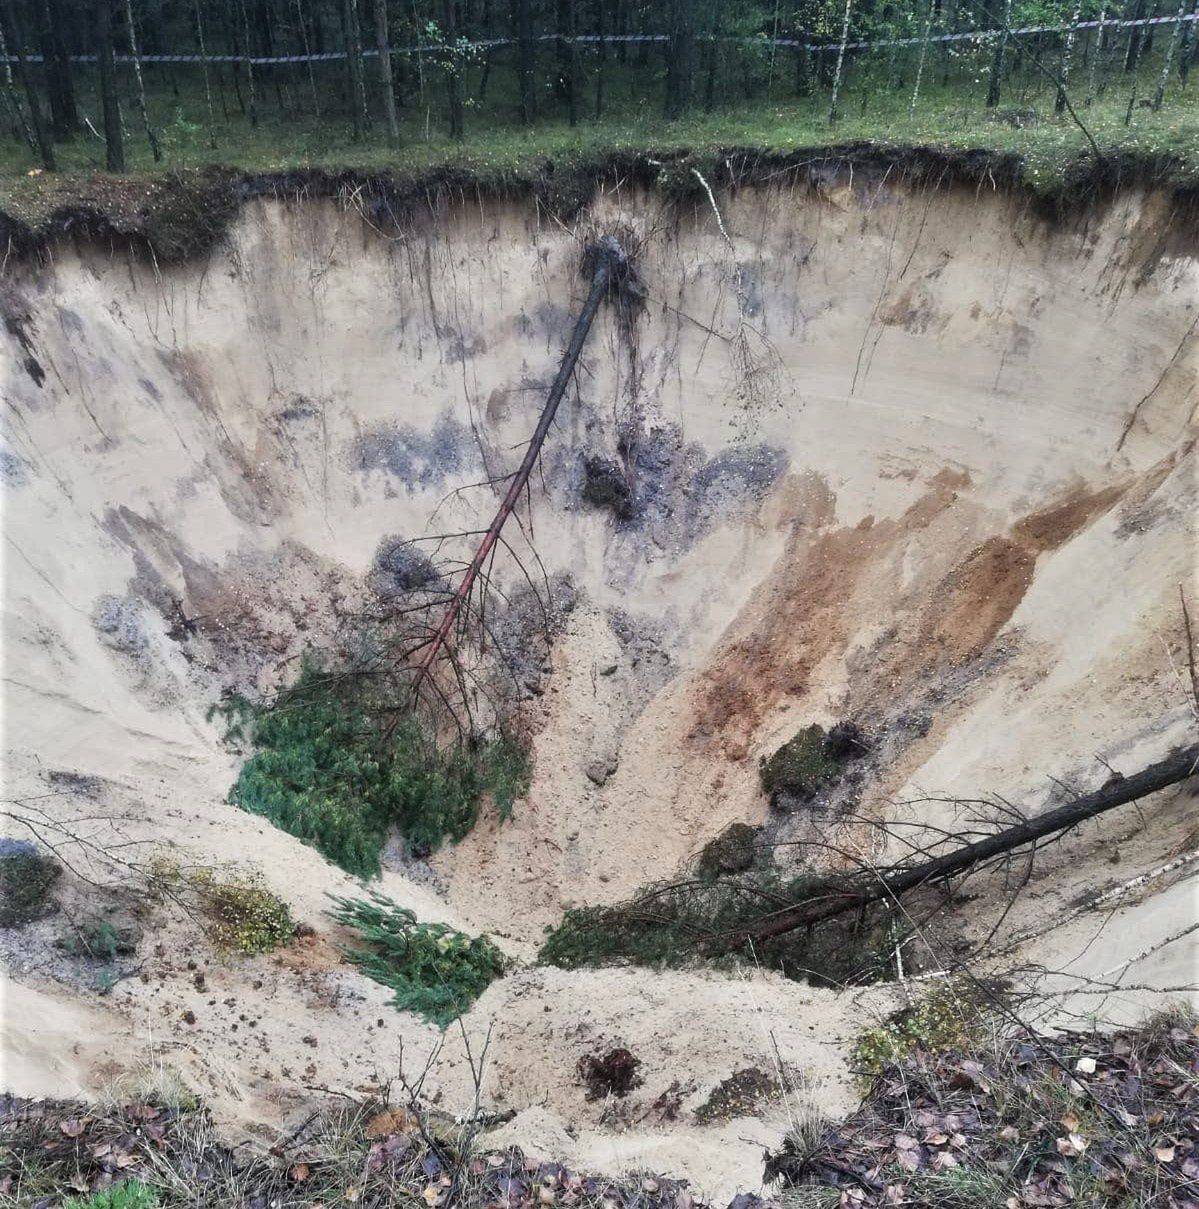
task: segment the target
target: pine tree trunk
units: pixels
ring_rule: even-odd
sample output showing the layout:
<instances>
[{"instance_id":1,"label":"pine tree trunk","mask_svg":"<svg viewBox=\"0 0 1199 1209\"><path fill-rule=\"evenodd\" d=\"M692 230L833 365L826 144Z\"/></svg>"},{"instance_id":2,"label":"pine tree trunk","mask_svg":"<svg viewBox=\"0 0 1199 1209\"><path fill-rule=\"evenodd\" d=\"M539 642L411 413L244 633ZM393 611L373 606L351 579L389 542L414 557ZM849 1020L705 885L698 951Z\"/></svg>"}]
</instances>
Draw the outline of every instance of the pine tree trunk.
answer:
<instances>
[{"instance_id":1,"label":"pine tree trunk","mask_svg":"<svg viewBox=\"0 0 1199 1209\"><path fill-rule=\"evenodd\" d=\"M852 6L852 0L846 0L844 12L840 39L834 74L828 120L830 124L834 123L838 116L838 97L840 88Z\"/></svg>"},{"instance_id":2,"label":"pine tree trunk","mask_svg":"<svg viewBox=\"0 0 1199 1209\"><path fill-rule=\"evenodd\" d=\"M11 41L12 53L16 60L18 74L26 95L33 135L37 145L43 168L48 171L55 171L56 165L52 138L43 114L40 99L26 57L22 30L18 22L13 0L4 0L3 15Z\"/></svg>"},{"instance_id":3,"label":"pine tree trunk","mask_svg":"<svg viewBox=\"0 0 1199 1209\"><path fill-rule=\"evenodd\" d=\"M666 116L673 119L680 117L690 108L691 101L694 40L694 0L671 0L670 11L671 22L667 79Z\"/></svg>"},{"instance_id":4,"label":"pine tree trunk","mask_svg":"<svg viewBox=\"0 0 1199 1209\"><path fill-rule=\"evenodd\" d=\"M1002 23L1002 28L999 33L990 69L986 102L987 108L994 108L998 106L1001 96L1003 66L1011 17L1012 0L1005 0Z\"/></svg>"},{"instance_id":5,"label":"pine tree trunk","mask_svg":"<svg viewBox=\"0 0 1199 1209\"><path fill-rule=\"evenodd\" d=\"M115 53L113 38L113 0L96 0L96 38L103 120L106 148L106 167L109 172L122 173L126 171L126 163L117 88Z\"/></svg>"},{"instance_id":6,"label":"pine tree trunk","mask_svg":"<svg viewBox=\"0 0 1199 1209\"><path fill-rule=\"evenodd\" d=\"M449 50L444 64L447 90L449 129L451 138L457 141L464 137L464 115L462 95L462 66L458 52L459 30L457 0L443 0L444 34Z\"/></svg>"},{"instance_id":7,"label":"pine tree trunk","mask_svg":"<svg viewBox=\"0 0 1199 1209\"><path fill-rule=\"evenodd\" d=\"M387 0L374 0L375 37L379 60L379 77L383 100L389 143L394 148L400 146L400 139L393 81L390 41L388 27Z\"/></svg>"},{"instance_id":8,"label":"pine tree trunk","mask_svg":"<svg viewBox=\"0 0 1199 1209\"><path fill-rule=\"evenodd\" d=\"M45 6L46 30L42 39L43 61L51 112L51 121L54 139L61 141L68 139L80 129L71 62L63 35L68 26L68 18L64 12L61 0L48 0Z\"/></svg>"},{"instance_id":9,"label":"pine tree trunk","mask_svg":"<svg viewBox=\"0 0 1199 1209\"><path fill-rule=\"evenodd\" d=\"M512 0L512 20L517 43L517 69L519 89L519 115L522 126L531 126L535 117L534 81L535 58L535 46L532 27L531 0Z\"/></svg>"}]
</instances>

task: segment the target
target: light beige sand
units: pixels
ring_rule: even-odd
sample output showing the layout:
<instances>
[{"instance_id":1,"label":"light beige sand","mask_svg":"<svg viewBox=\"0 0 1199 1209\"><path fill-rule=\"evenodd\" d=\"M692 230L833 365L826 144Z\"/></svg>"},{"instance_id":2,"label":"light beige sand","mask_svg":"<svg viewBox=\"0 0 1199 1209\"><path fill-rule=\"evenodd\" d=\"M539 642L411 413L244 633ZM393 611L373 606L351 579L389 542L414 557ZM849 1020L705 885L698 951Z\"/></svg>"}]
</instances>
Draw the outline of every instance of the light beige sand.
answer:
<instances>
[{"instance_id":1,"label":"light beige sand","mask_svg":"<svg viewBox=\"0 0 1199 1209\"><path fill-rule=\"evenodd\" d=\"M783 367L772 407L744 413L727 341L738 325L732 260L709 212L663 215L656 201L617 190L598 199L591 219L642 230L648 303L637 325L637 389L617 325L602 316L549 443L532 513L535 548L550 573L570 572L579 594L526 719L536 737L534 786L506 825L489 820L431 862L444 892L390 870L379 888L423 917L491 931L524 960L566 905L614 900L673 871L732 820L765 821L755 761L808 722L925 713L860 807L945 822L934 795L999 792L1036 810L1058 775L1089 788L1105 776L1099 757L1129 772L1183 740L1195 725L1180 677L1179 583L1194 586L1199 260L1157 239L1170 219L1164 199L1129 192L1078 223L1052 227L1002 192L920 189L861 176L829 186L746 190L720 199L753 313ZM447 492L514 463L533 423L580 291L577 242L521 204L454 207L392 239L326 202L294 206L250 204L224 247L204 262L161 270L127 253L60 247L45 266L9 266L3 296L48 376L40 387L6 343L5 669L6 794L62 816L111 815L121 836L173 847L181 859L248 864L323 932L325 897L353 884L311 850L224 803L237 766L204 714L230 677L272 686L364 596L363 577L381 538L474 528L494 504L489 491ZM845 1040L893 1001L894 990L839 996L766 977L527 970L495 984L463 1022L476 1041L492 1030L486 1096L521 1111L502 1135L608 1171L647 1166L688 1174L717 1198L758 1181L757 1146L779 1138L781 1117L703 1129L634 1118L676 1080L691 1110L735 1070L772 1065L772 1036L830 1113L849 1106ZM173 919L153 938L167 950L101 1002L19 971L4 997L5 1082L16 1091L91 1095L150 1062L179 1067L231 1125L277 1126L320 1088L355 1092L412 1068L437 1048L437 1031L386 1006L387 993L338 963L327 943L208 972L209 993L196 992L183 958L195 928ZM637 410L644 430L673 423L704 459L764 442L788 464L768 493L697 530L675 516L631 533L567 496L567 473L583 450L615 452L617 423ZM1146 823L1124 816L1086 830L1004 926L1029 931L1076 896L1152 867L1194 834L1194 798L1183 792L1146 804ZM1030 942L1017 956L1095 978L1169 936L1195 900L1190 880L1117 915L1096 945L1079 918ZM647 1079L619 1126L586 1101L573 1071L581 1054L609 1039L635 1048ZM408 478L356 465L356 441L389 425L410 425ZM1192 981L1194 949L1182 941L1129 966L1126 981L1164 987ZM452 1032L429 1082L455 1112L472 1090ZM171 596L210 630L190 663L171 635ZM54 769L106 779L96 797L52 796ZM1001 899L993 885L969 925L982 929ZM611 611L623 609L639 642L621 642Z\"/></svg>"}]
</instances>

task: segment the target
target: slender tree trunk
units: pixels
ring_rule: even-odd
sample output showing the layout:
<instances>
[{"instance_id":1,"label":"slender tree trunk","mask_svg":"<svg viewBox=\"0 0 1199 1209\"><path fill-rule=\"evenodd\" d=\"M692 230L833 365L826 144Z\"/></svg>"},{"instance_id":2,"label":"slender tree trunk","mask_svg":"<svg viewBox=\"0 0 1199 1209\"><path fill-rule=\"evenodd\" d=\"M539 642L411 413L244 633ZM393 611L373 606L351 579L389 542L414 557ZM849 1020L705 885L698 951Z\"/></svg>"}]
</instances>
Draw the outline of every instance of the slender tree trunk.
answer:
<instances>
[{"instance_id":1,"label":"slender tree trunk","mask_svg":"<svg viewBox=\"0 0 1199 1209\"><path fill-rule=\"evenodd\" d=\"M13 0L4 0L3 17L11 39L12 51L17 63L17 72L25 92L33 131L44 170L55 171L56 165L52 137L42 111L40 99L27 62L22 29L19 25Z\"/></svg>"},{"instance_id":2,"label":"slender tree trunk","mask_svg":"<svg viewBox=\"0 0 1199 1209\"><path fill-rule=\"evenodd\" d=\"M124 13L127 29L127 41L134 74L137 103L143 126L155 163L161 162L162 154L160 145L149 119L139 53L138 52L131 0L125 0Z\"/></svg>"},{"instance_id":3,"label":"slender tree trunk","mask_svg":"<svg viewBox=\"0 0 1199 1209\"><path fill-rule=\"evenodd\" d=\"M248 16L244 0L238 0L242 26L243 43L245 47L248 102L248 110L252 128L258 126L257 90L254 65L252 61L253 55Z\"/></svg>"},{"instance_id":4,"label":"slender tree trunk","mask_svg":"<svg viewBox=\"0 0 1199 1209\"><path fill-rule=\"evenodd\" d=\"M521 124L527 127L532 125L535 117L534 81L535 51L532 23L531 0L512 0L512 20L517 43L517 70L519 90L519 113Z\"/></svg>"},{"instance_id":5,"label":"slender tree trunk","mask_svg":"<svg viewBox=\"0 0 1199 1209\"><path fill-rule=\"evenodd\" d=\"M1088 107L1094 102L1100 61L1103 56L1105 22L1107 9L1105 5L1100 8L1094 50L1088 65L1088 82L1084 103Z\"/></svg>"},{"instance_id":6,"label":"slender tree trunk","mask_svg":"<svg viewBox=\"0 0 1199 1209\"><path fill-rule=\"evenodd\" d=\"M598 39L598 48L599 66L596 78L595 105L595 119L602 119L604 103L604 93L608 63L606 16L606 0L596 0L595 9L595 26Z\"/></svg>"},{"instance_id":7,"label":"slender tree trunk","mask_svg":"<svg viewBox=\"0 0 1199 1209\"><path fill-rule=\"evenodd\" d=\"M387 0L374 0L375 37L379 60L379 78L383 99L389 143L394 148L399 146L400 140L392 71L391 51L388 27Z\"/></svg>"},{"instance_id":8,"label":"slender tree trunk","mask_svg":"<svg viewBox=\"0 0 1199 1209\"><path fill-rule=\"evenodd\" d=\"M1181 37L1188 0L1182 0L1177 11L1177 17L1173 28L1152 102L1152 109L1156 112L1162 108L1165 93L1174 57Z\"/></svg>"},{"instance_id":9,"label":"slender tree trunk","mask_svg":"<svg viewBox=\"0 0 1199 1209\"><path fill-rule=\"evenodd\" d=\"M45 7L46 27L42 38L43 68L50 105L53 137L60 141L68 139L80 129L71 62L64 37L69 19L63 8L62 0L47 0Z\"/></svg>"},{"instance_id":10,"label":"slender tree trunk","mask_svg":"<svg viewBox=\"0 0 1199 1209\"><path fill-rule=\"evenodd\" d=\"M921 41L916 73L909 110L909 118L914 118L918 100L926 60L934 14L933 0L929 0L927 12ZM992 103L988 97L988 104Z\"/></svg>"},{"instance_id":11,"label":"slender tree trunk","mask_svg":"<svg viewBox=\"0 0 1199 1209\"><path fill-rule=\"evenodd\" d=\"M444 33L448 48L445 66L448 106L449 131L451 138L457 141L464 137L464 112L462 94L462 63L458 44L460 35L458 17L457 0L443 0Z\"/></svg>"},{"instance_id":12,"label":"slender tree trunk","mask_svg":"<svg viewBox=\"0 0 1199 1209\"><path fill-rule=\"evenodd\" d=\"M1144 40L1141 26L1134 26L1129 31L1129 42L1124 64L1124 70L1127 74L1136 70ZM1132 20L1141 20L1145 14L1145 0L1136 0L1132 14Z\"/></svg>"},{"instance_id":13,"label":"slender tree trunk","mask_svg":"<svg viewBox=\"0 0 1199 1209\"><path fill-rule=\"evenodd\" d=\"M1060 82L1055 101L1055 112L1060 114L1065 110L1066 96L1065 90L1069 78L1078 23L1081 17L1082 0L1075 0L1072 16L1071 26L1067 34L1063 51L1059 75Z\"/></svg>"},{"instance_id":14,"label":"slender tree trunk","mask_svg":"<svg viewBox=\"0 0 1199 1209\"><path fill-rule=\"evenodd\" d=\"M116 67L113 34L113 0L96 0L96 37L102 109L106 148L106 165L108 172L125 173L126 164L121 119L117 91Z\"/></svg>"},{"instance_id":15,"label":"slender tree trunk","mask_svg":"<svg viewBox=\"0 0 1199 1209\"><path fill-rule=\"evenodd\" d=\"M998 36L993 56L989 75L986 102L987 108L996 108L1000 102L1005 51L1008 40L1011 16L1012 0L1005 0L1003 12L1003 26Z\"/></svg>"},{"instance_id":16,"label":"slender tree trunk","mask_svg":"<svg viewBox=\"0 0 1199 1209\"><path fill-rule=\"evenodd\" d=\"M307 60L306 65L312 99L314 116L319 120L320 116L320 105L313 63L310 56L312 52L302 0L295 0L295 7L302 48Z\"/></svg>"},{"instance_id":17,"label":"slender tree trunk","mask_svg":"<svg viewBox=\"0 0 1199 1209\"><path fill-rule=\"evenodd\" d=\"M1186 86L1190 69L1199 53L1199 0L1198 0L1192 14L1195 19L1188 23L1184 31L1183 38L1179 59L1179 72L1182 85Z\"/></svg>"},{"instance_id":18,"label":"slender tree trunk","mask_svg":"<svg viewBox=\"0 0 1199 1209\"><path fill-rule=\"evenodd\" d=\"M695 25L694 0L670 0L670 19L671 23L667 77L666 116L673 119L680 117L690 108L691 102Z\"/></svg>"},{"instance_id":19,"label":"slender tree trunk","mask_svg":"<svg viewBox=\"0 0 1199 1209\"><path fill-rule=\"evenodd\" d=\"M848 38L852 4L852 0L846 0L841 33L833 80L830 107L828 118L830 125L834 123L839 115L837 110L846 46Z\"/></svg>"},{"instance_id":20,"label":"slender tree trunk","mask_svg":"<svg viewBox=\"0 0 1199 1209\"><path fill-rule=\"evenodd\" d=\"M577 0L564 0L566 8L567 62L567 72L566 91L568 106L568 120L571 128L576 127L578 118L578 52L576 15L577 11Z\"/></svg>"},{"instance_id":21,"label":"slender tree trunk","mask_svg":"<svg viewBox=\"0 0 1199 1209\"><path fill-rule=\"evenodd\" d=\"M368 122L363 64L361 31L357 0L344 0L343 9L346 38L346 49L350 81L353 139L358 142L364 137Z\"/></svg>"},{"instance_id":22,"label":"slender tree trunk","mask_svg":"<svg viewBox=\"0 0 1199 1209\"><path fill-rule=\"evenodd\" d=\"M706 66L704 96L704 107L706 112L710 113L714 111L716 105L719 65L720 41L723 27L722 22L724 8L722 0L712 0L710 5L709 26L710 35L706 50Z\"/></svg>"},{"instance_id":23,"label":"slender tree trunk","mask_svg":"<svg viewBox=\"0 0 1199 1209\"><path fill-rule=\"evenodd\" d=\"M5 103L14 124L14 134L19 134L34 153L39 151L37 140L26 119L23 107L16 89L10 62L7 39L4 30L4 22L0 19L0 56L3 60L3 76Z\"/></svg>"},{"instance_id":24,"label":"slender tree trunk","mask_svg":"<svg viewBox=\"0 0 1199 1209\"><path fill-rule=\"evenodd\" d=\"M210 71L200 4L200 0L193 0L193 9L198 47L201 59L208 126L208 139L210 148L215 149L217 145L216 136L216 127L210 77Z\"/></svg>"}]
</instances>

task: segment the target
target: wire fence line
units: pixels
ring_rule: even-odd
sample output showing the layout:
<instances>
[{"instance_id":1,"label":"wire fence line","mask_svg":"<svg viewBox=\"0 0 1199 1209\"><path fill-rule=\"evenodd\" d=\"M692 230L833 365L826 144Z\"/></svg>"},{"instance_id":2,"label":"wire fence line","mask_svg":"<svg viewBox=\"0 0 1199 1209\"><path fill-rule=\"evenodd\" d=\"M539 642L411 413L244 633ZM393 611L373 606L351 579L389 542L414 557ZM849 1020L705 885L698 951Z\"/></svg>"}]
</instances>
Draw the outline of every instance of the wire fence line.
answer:
<instances>
[{"instance_id":1,"label":"wire fence line","mask_svg":"<svg viewBox=\"0 0 1199 1209\"><path fill-rule=\"evenodd\" d=\"M844 50L879 49L960 42L987 41L1007 34L1007 38L1100 29L1108 31L1199 22L1199 10L1184 14L1131 19L1095 19L1061 24L1026 26L1012 29L990 28L887 39L846 41ZM166 54L114 55L115 62L122 64L137 62L144 64L189 63L268 65L344 61L350 56L347 50L327 52L270 56L238 54ZM837 40L813 41L798 38L753 36L721 36L698 34L695 41L781 48L818 52L836 49L842 44ZM567 35L548 33L535 36L534 42L575 44L666 43L672 39L668 34L652 33ZM447 53L447 46L441 43L425 43L389 49L392 56ZM517 38L463 39L463 44L476 51L518 45ZM30 53L19 56L11 54L0 55L0 63L16 64L22 59L28 64L44 63L43 54ZM94 54L67 55L70 63L96 63L99 57ZM377 58L381 52L376 48L363 48L361 58Z\"/></svg>"}]
</instances>

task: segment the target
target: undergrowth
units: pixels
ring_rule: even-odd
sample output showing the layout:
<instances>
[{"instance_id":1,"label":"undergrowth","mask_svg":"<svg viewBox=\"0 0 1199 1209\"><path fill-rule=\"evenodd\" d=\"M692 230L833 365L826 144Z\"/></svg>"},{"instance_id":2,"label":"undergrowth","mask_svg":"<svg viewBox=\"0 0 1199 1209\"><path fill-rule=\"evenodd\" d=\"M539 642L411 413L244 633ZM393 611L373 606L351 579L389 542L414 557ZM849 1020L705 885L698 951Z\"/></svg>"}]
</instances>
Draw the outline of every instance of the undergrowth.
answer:
<instances>
[{"instance_id":1,"label":"undergrowth","mask_svg":"<svg viewBox=\"0 0 1199 1209\"><path fill-rule=\"evenodd\" d=\"M418 922L414 913L373 892L367 900L334 897L335 909L329 912L335 920L357 932L369 947L345 949L346 956L375 981L393 990L395 1007L418 1014L444 1028L466 1010L504 970L504 956L486 936L470 937L443 924Z\"/></svg>"},{"instance_id":2,"label":"undergrowth","mask_svg":"<svg viewBox=\"0 0 1199 1209\"><path fill-rule=\"evenodd\" d=\"M396 696L383 678L349 669L325 670L313 656L307 656L298 681L265 705L236 696L215 709L225 717L229 741L247 740L253 750L230 793L230 800L309 844L350 873L366 878L379 875L382 848L393 828L403 835L412 854L424 856L449 839L457 843L474 827L483 795L492 795L502 820L508 817L515 799L528 789L528 759L522 747L506 733L440 748L412 713L403 714L388 736Z\"/></svg>"}]
</instances>

